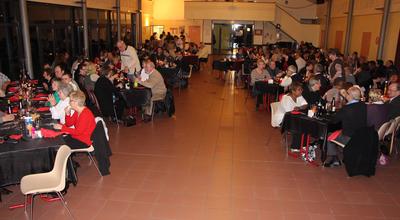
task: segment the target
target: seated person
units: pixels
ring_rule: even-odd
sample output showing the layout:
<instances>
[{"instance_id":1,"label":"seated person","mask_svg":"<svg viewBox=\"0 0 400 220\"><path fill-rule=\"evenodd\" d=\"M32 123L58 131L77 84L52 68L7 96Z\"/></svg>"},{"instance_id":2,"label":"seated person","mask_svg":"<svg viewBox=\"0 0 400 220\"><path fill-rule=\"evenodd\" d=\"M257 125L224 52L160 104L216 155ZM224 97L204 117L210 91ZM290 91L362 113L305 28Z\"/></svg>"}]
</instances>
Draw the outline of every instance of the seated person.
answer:
<instances>
[{"instance_id":1,"label":"seated person","mask_svg":"<svg viewBox=\"0 0 400 220\"><path fill-rule=\"evenodd\" d=\"M400 116L400 83L391 83L388 88L387 93L388 98L385 100L386 105L388 105L388 109L389 109L387 121L394 119L399 116Z\"/></svg>"},{"instance_id":2,"label":"seated person","mask_svg":"<svg viewBox=\"0 0 400 220\"><path fill-rule=\"evenodd\" d=\"M70 94L70 108L65 109L65 124L55 124L53 129L61 129L61 131L67 133L68 135L64 137L64 140L68 146L72 149L76 149L85 148L89 147L92 143L91 136L96 126L95 118L92 113L85 105L85 94L81 91L75 91ZM74 111L72 114L72 110ZM74 128L70 127L74 126Z\"/></svg>"},{"instance_id":3,"label":"seated person","mask_svg":"<svg viewBox=\"0 0 400 220\"><path fill-rule=\"evenodd\" d=\"M8 86L11 82L9 78L4 74L0 72L0 97L4 97L6 93L6 90Z\"/></svg>"},{"instance_id":4,"label":"seated person","mask_svg":"<svg viewBox=\"0 0 400 220\"><path fill-rule=\"evenodd\" d=\"M141 77L136 78L135 80L140 84L143 86L151 89L152 95L151 101L152 101L149 105L144 107L145 113L145 122L149 122L151 119L151 117L153 109L153 101L164 100L167 90L162 75L155 69L155 65L154 64L151 60L147 60L144 64L145 73L148 75L148 79L143 81Z\"/></svg>"},{"instance_id":5,"label":"seated person","mask_svg":"<svg viewBox=\"0 0 400 220\"><path fill-rule=\"evenodd\" d=\"M287 88L294 82L297 82L302 83L303 79L300 74L296 73L297 69L296 66L292 65L289 65L287 69L286 74L282 79L280 85L281 86ZM276 76L279 78L284 74L282 73L281 73Z\"/></svg>"},{"instance_id":6,"label":"seated person","mask_svg":"<svg viewBox=\"0 0 400 220\"><path fill-rule=\"evenodd\" d=\"M311 77L308 83L308 86L305 87L303 92L302 95L309 105L317 104L321 102L323 105L325 104L319 92L321 85L320 81L315 77Z\"/></svg>"},{"instance_id":7,"label":"seated person","mask_svg":"<svg viewBox=\"0 0 400 220\"><path fill-rule=\"evenodd\" d=\"M334 97L337 104L338 105L341 99L340 90L342 90L344 88L345 80L342 78L336 78L333 83L333 87L326 92L323 97L326 101L330 103L333 99Z\"/></svg>"},{"instance_id":8,"label":"seated person","mask_svg":"<svg viewBox=\"0 0 400 220\"><path fill-rule=\"evenodd\" d=\"M54 92L52 90L52 82L54 77L53 76L51 68L47 68L43 70L43 75L42 73L43 78L43 82L42 84L44 89L50 93Z\"/></svg>"},{"instance_id":9,"label":"seated person","mask_svg":"<svg viewBox=\"0 0 400 220\"><path fill-rule=\"evenodd\" d=\"M262 91L257 90L255 83L258 81L265 81L271 79L271 77L270 75L265 68L265 64L263 60L259 59L257 62L257 67L251 71L251 80L250 85L253 86L253 94L256 95L257 95L256 108L257 110L259 106L263 101L263 96Z\"/></svg>"},{"instance_id":10,"label":"seated person","mask_svg":"<svg viewBox=\"0 0 400 220\"><path fill-rule=\"evenodd\" d=\"M78 85L76 81L72 79L72 77L71 73L67 72L64 72L61 79L62 79L62 82L67 84L71 85L71 86L73 89L73 91L77 91L80 90Z\"/></svg>"},{"instance_id":11,"label":"seated person","mask_svg":"<svg viewBox=\"0 0 400 220\"><path fill-rule=\"evenodd\" d=\"M15 118L13 114L7 114L1 111L0 112L0 124L10 121L13 121Z\"/></svg>"},{"instance_id":12,"label":"seated person","mask_svg":"<svg viewBox=\"0 0 400 220\"><path fill-rule=\"evenodd\" d=\"M70 106L70 100L69 96L73 89L72 88L69 84L66 84L62 83L59 87L57 91L60 100L57 104L57 102L54 96L55 95L50 94L48 100L49 101L51 106L50 109L51 114L53 119L57 119L60 120L60 123L65 124L65 109Z\"/></svg>"},{"instance_id":13,"label":"seated person","mask_svg":"<svg viewBox=\"0 0 400 220\"><path fill-rule=\"evenodd\" d=\"M252 70L251 75L251 80L250 85L253 86L254 86L255 82L258 81L264 81L272 78L271 77L271 76L265 68L265 64L263 60L259 59L258 61L257 59L257 66L256 68Z\"/></svg>"},{"instance_id":14,"label":"seated person","mask_svg":"<svg viewBox=\"0 0 400 220\"><path fill-rule=\"evenodd\" d=\"M113 84L114 79L118 77L118 74L112 74L115 72L111 68L106 66L101 71L101 76L97 81L95 85L94 92L99 104L101 112L104 117L114 117L114 104L115 104L117 117L120 119L122 118L123 110L124 107L122 102L118 101L115 103L113 101L113 96L117 97L118 92L116 88Z\"/></svg>"},{"instance_id":15,"label":"seated person","mask_svg":"<svg viewBox=\"0 0 400 220\"><path fill-rule=\"evenodd\" d=\"M278 111L274 116L278 123L281 124L285 114L294 110L302 110L307 108L307 101L303 98L302 93L303 91L302 84L297 82L294 82L290 87L290 92L287 94L283 96L280 102L280 107ZM292 133L292 139L291 148L293 151L297 151L300 147L301 137L301 135L296 133Z\"/></svg>"},{"instance_id":16,"label":"seated person","mask_svg":"<svg viewBox=\"0 0 400 220\"><path fill-rule=\"evenodd\" d=\"M347 101L347 104L335 114L332 120L333 123L342 123L342 130L338 137L333 140L344 145L348 143L352 135L359 129L367 126L367 108L365 103L361 101L361 90L357 87L353 86L346 91L341 89L341 95L344 96ZM340 166L341 163L337 155L338 154L337 145L332 142L327 142L327 158L324 164L325 167L329 167Z\"/></svg>"},{"instance_id":17,"label":"seated person","mask_svg":"<svg viewBox=\"0 0 400 220\"><path fill-rule=\"evenodd\" d=\"M269 63L268 67L266 69L268 73L269 73L271 77L275 77L281 70L276 66L276 62L272 60Z\"/></svg>"}]
</instances>

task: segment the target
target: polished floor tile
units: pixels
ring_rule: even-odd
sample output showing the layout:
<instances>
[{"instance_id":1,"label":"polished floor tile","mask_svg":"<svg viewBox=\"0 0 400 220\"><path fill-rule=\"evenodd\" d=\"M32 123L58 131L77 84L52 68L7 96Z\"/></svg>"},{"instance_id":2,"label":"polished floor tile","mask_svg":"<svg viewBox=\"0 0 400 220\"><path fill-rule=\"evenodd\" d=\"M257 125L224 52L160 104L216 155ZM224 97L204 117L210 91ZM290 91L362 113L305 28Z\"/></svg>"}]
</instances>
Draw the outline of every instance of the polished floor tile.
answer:
<instances>
[{"instance_id":1,"label":"polished floor tile","mask_svg":"<svg viewBox=\"0 0 400 220\"><path fill-rule=\"evenodd\" d=\"M230 80L225 81L216 80L210 68L204 71L193 73L189 88L175 93L176 116L169 118L165 115L157 115L153 123L141 123L130 128L109 124L110 142L113 152L111 159L111 175L100 178L85 156L77 156L81 166L78 173L80 181L76 187L71 186L66 197L69 206L76 219L91 220L111 219L162 220L223 220L308 219L312 220L361 219L400 219L400 162L394 159L385 167L378 166L376 176L372 177L347 177L344 167L331 169L310 166L297 159L287 157L282 142L280 130L270 127L270 113L264 110L255 111L254 99L250 98L246 101L247 92L243 89L235 88ZM10 211L7 206L23 202L23 198L18 186L9 186L14 193L3 197L0 207L0 220L19 220L26 219L23 209ZM35 207L35 219L69 219L67 213L59 202L47 203L37 200Z\"/></svg>"}]
</instances>

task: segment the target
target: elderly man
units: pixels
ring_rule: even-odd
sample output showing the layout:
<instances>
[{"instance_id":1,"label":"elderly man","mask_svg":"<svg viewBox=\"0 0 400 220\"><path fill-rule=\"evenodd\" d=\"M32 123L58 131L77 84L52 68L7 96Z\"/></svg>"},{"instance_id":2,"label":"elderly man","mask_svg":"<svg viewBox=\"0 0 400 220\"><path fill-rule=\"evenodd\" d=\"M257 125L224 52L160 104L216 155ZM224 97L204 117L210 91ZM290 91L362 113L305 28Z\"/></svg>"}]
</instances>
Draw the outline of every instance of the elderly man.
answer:
<instances>
[{"instance_id":1,"label":"elderly man","mask_svg":"<svg viewBox=\"0 0 400 220\"><path fill-rule=\"evenodd\" d=\"M286 88L292 84L292 82L297 82L302 83L303 81L303 79L300 74L297 73L297 69L296 66L292 65L290 65L287 70L285 75L280 84L281 86ZM278 78L281 77L282 73L281 73L277 75Z\"/></svg>"},{"instance_id":2,"label":"elderly man","mask_svg":"<svg viewBox=\"0 0 400 220\"><path fill-rule=\"evenodd\" d=\"M7 87L10 83L11 82L9 78L4 74L0 72L0 97L4 97L6 92Z\"/></svg>"},{"instance_id":3,"label":"elderly man","mask_svg":"<svg viewBox=\"0 0 400 220\"><path fill-rule=\"evenodd\" d=\"M388 106L388 120L390 120L400 116L400 84L398 83L392 83L388 88L387 94L389 99L385 102Z\"/></svg>"},{"instance_id":4,"label":"elderly man","mask_svg":"<svg viewBox=\"0 0 400 220\"><path fill-rule=\"evenodd\" d=\"M361 90L357 87L353 86L346 91L341 89L341 95L345 97L348 103L334 115L332 122L335 123L342 123L342 130L338 137L334 138L334 142L346 145L349 141L352 135L359 129L367 126L367 107L365 103L361 101ZM324 164L325 167L332 167L341 165L340 161L337 156L337 146L332 142L328 142L327 149L327 155L328 157Z\"/></svg>"},{"instance_id":5,"label":"elderly man","mask_svg":"<svg viewBox=\"0 0 400 220\"><path fill-rule=\"evenodd\" d=\"M311 77L309 81L308 80L308 85L304 87L304 90L302 95L309 105L309 106L314 105L320 102L323 104L324 104L324 100L322 98L319 92L319 91L321 87L321 83L319 79L315 77Z\"/></svg>"},{"instance_id":6,"label":"elderly man","mask_svg":"<svg viewBox=\"0 0 400 220\"><path fill-rule=\"evenodd\" d=\"M141 69L140 63L136 50L131 46L127 46L124 41L121 40L117 42L117 48L118 48L120 52L121 62L121 70L128 74L128 79L129 77L132 81L135 77L135 73L139 72Z\"/></svg>"},{"instance_id":7,"label":"elderly man","mask_svg":"<svg viewBox=\"0 0 400 220\"><path fill-rule=\"evenodd\" d=\"M272 60L269 63L269 64L266 69L270 75L271 77L275 77L280 71L280 69L276 66L276 62Z\"/></svg>"},{"instance_id":8,"label":"elderly man","mask_svg":"<svg viewBox=\"0 0 400 220\"><path fill-rule=\"evenodd\" d=\"M153 101L164 100L166 93L166 87L164 83L164 80L162 76L155 68L155 66L153 62L149 60L148 60L144 62L144 68L145 72L148 76L149 77L145 80L141 77L135 79L137 82L145 87L150 88L152 93L152 96L150 105L145 107L145 122L149 122L151 119L153 105Z\"/></svg>"}]
</instances>

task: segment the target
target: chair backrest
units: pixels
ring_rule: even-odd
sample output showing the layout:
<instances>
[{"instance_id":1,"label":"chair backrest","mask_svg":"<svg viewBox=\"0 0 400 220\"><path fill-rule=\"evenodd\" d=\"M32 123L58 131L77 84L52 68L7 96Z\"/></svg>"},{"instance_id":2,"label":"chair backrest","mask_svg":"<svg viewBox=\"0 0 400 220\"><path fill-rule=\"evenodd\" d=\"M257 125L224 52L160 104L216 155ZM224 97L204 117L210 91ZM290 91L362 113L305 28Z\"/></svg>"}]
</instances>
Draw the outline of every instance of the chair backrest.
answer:
<instances>
[{"instance_id":1,"label":"chair backrest","mask_svg":"<svg viewBox=\"0 0 400 220\"><path fill-rule=\"evenodd\" d=\"M390 135L394 133L397 126L397 124L395 120L391 120L391 124L390 125L386 131L384 135L385 138L387 135Z\"/></svg>"},{"instance_id":2,"label":"chair backrest","mask_svg":"<svg viewBox=\"0 0 400 220\"><path fill-rule=\"evenodd\" d=\"M275 115L278 111L280 107L280 102L274 102L270 104L271 108L271 126L274 127L279 127L279 121L275 116Z\"/></svg>"},{"instance_id":3,"label":"chair backrest","mask_svg":"<svg viewBox=\"0 0 400 220\"><path fill-rule=\"evenodd\" d=\"M385 123L378 129L378 134L380 142L382 140L383 140L386 134L386 133L391 125L392 123L392 121L389 121Z\"/></svg>"},{"instance_id":4,"label":"chair backrest","mask_svg":"<svg viewBox=\"0 0 400 220\"><path fill-rule=\"evenodd\" d=\"M99 104L96 96L93 91L87 91L88 97L92 104L95 106L96 110L97 110L101 113L100 105Z\"/></svg>"},{"instance_id":5,"label":"chair backrest","mask_svg":"<svg viewBox=\"0 0 400 220\"><path fill-rule=\"evenodd\" d=\"M67 161L71 153L71 148L66 145L62 145L57 152L53 168L51 172L58 181L59 183L55 190L58 191L62 191L65 187L66 171Z\"/></svg>"}]
</instances>

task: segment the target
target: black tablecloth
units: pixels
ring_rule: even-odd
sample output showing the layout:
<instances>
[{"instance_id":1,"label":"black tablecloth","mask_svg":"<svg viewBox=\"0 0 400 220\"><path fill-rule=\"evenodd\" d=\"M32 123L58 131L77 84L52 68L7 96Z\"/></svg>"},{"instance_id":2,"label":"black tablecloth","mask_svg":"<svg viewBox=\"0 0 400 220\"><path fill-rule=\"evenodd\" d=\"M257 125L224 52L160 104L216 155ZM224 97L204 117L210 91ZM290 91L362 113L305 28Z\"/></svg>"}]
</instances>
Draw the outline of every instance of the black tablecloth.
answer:
<instances>
[{"instance_id":1,"label":"black tablecloth","mask_svg":"<svg viewBox=\"0 0 400 220\"><path fill-rule=\"evenodd\" d=\"M215 60L217 61L213 61L213 69L222 71L226 71L230 70L239 71L242 69L242 65L244 64L244 60L236 60L232 61L226 60L228 61L220 60Z\"/></svg>"},{"instance_id":2,"label":"black tablecloth","mask_svg":"<svg viewBox=\"0 0 400 220\"><path fill-rule=\"evenodd\" d=\"M59 147L65 143L61 136L56 138L48 139L30 139L20 140L17 144L7 143L0 144L0 187L19 183L22 177L29 174L48 172L52 169L56 153Z\"/></svg>"},{"instance_id":3,"label":"black tablecloth","mask_svg":"<svg viewBox=\"0 0 400 220\"><path fill-rule=\"evenodd\" d=\"M255 91L259 93L260 94L270 94L274 96L276 101L278 101L278 97L280 93L281 95L284 91L283 87L275 83L271 84L267 83L269 82L261 81L256 81L254 87L255 85Z\"/></svg>"},{"instance_id":4,"label":"black tablecloth","mask_svg":"<svg viewBox=\"0 0 400 220\"><path fill-rule=\"evenodd\" d=\"M330 122L331 117L327 116L319 118L311 118L304 114L298 114L286 113L283 120L281 131L284 132L290 132L309 135L312 137L323 140L321 151L322 151L321 156L321 160L324 161L326 157L326 146L328 135L328 133L337 130L341 128L341 124L335 124Z\"/></svg>"},{"instance_id":5,"label":"black tablecloth","mask_svg":"<svg viewBox=\"0 0 400 220\"><path fill-rule=\"evenodd\" d=\"M152 94L150 89L146 88L132 88L134 89L125 90L125 89L120 91L120 93L124 100L127 106L127 107L131 108L132 107L140 107L142 106L150 103Z\"/></svg>"},{"instance_id":6,"label":"black tablecloth","mask_svg":"<svg viewBox=\"0 0 400 220\"><path fill-rule=\"evenodd\" d=\"M195 66L199 64L199 60L198 56L194 55L185 55L184 57L183 55L182 62L187 64L188 65L193 65Z\"/></svg>"}]
</instances>

